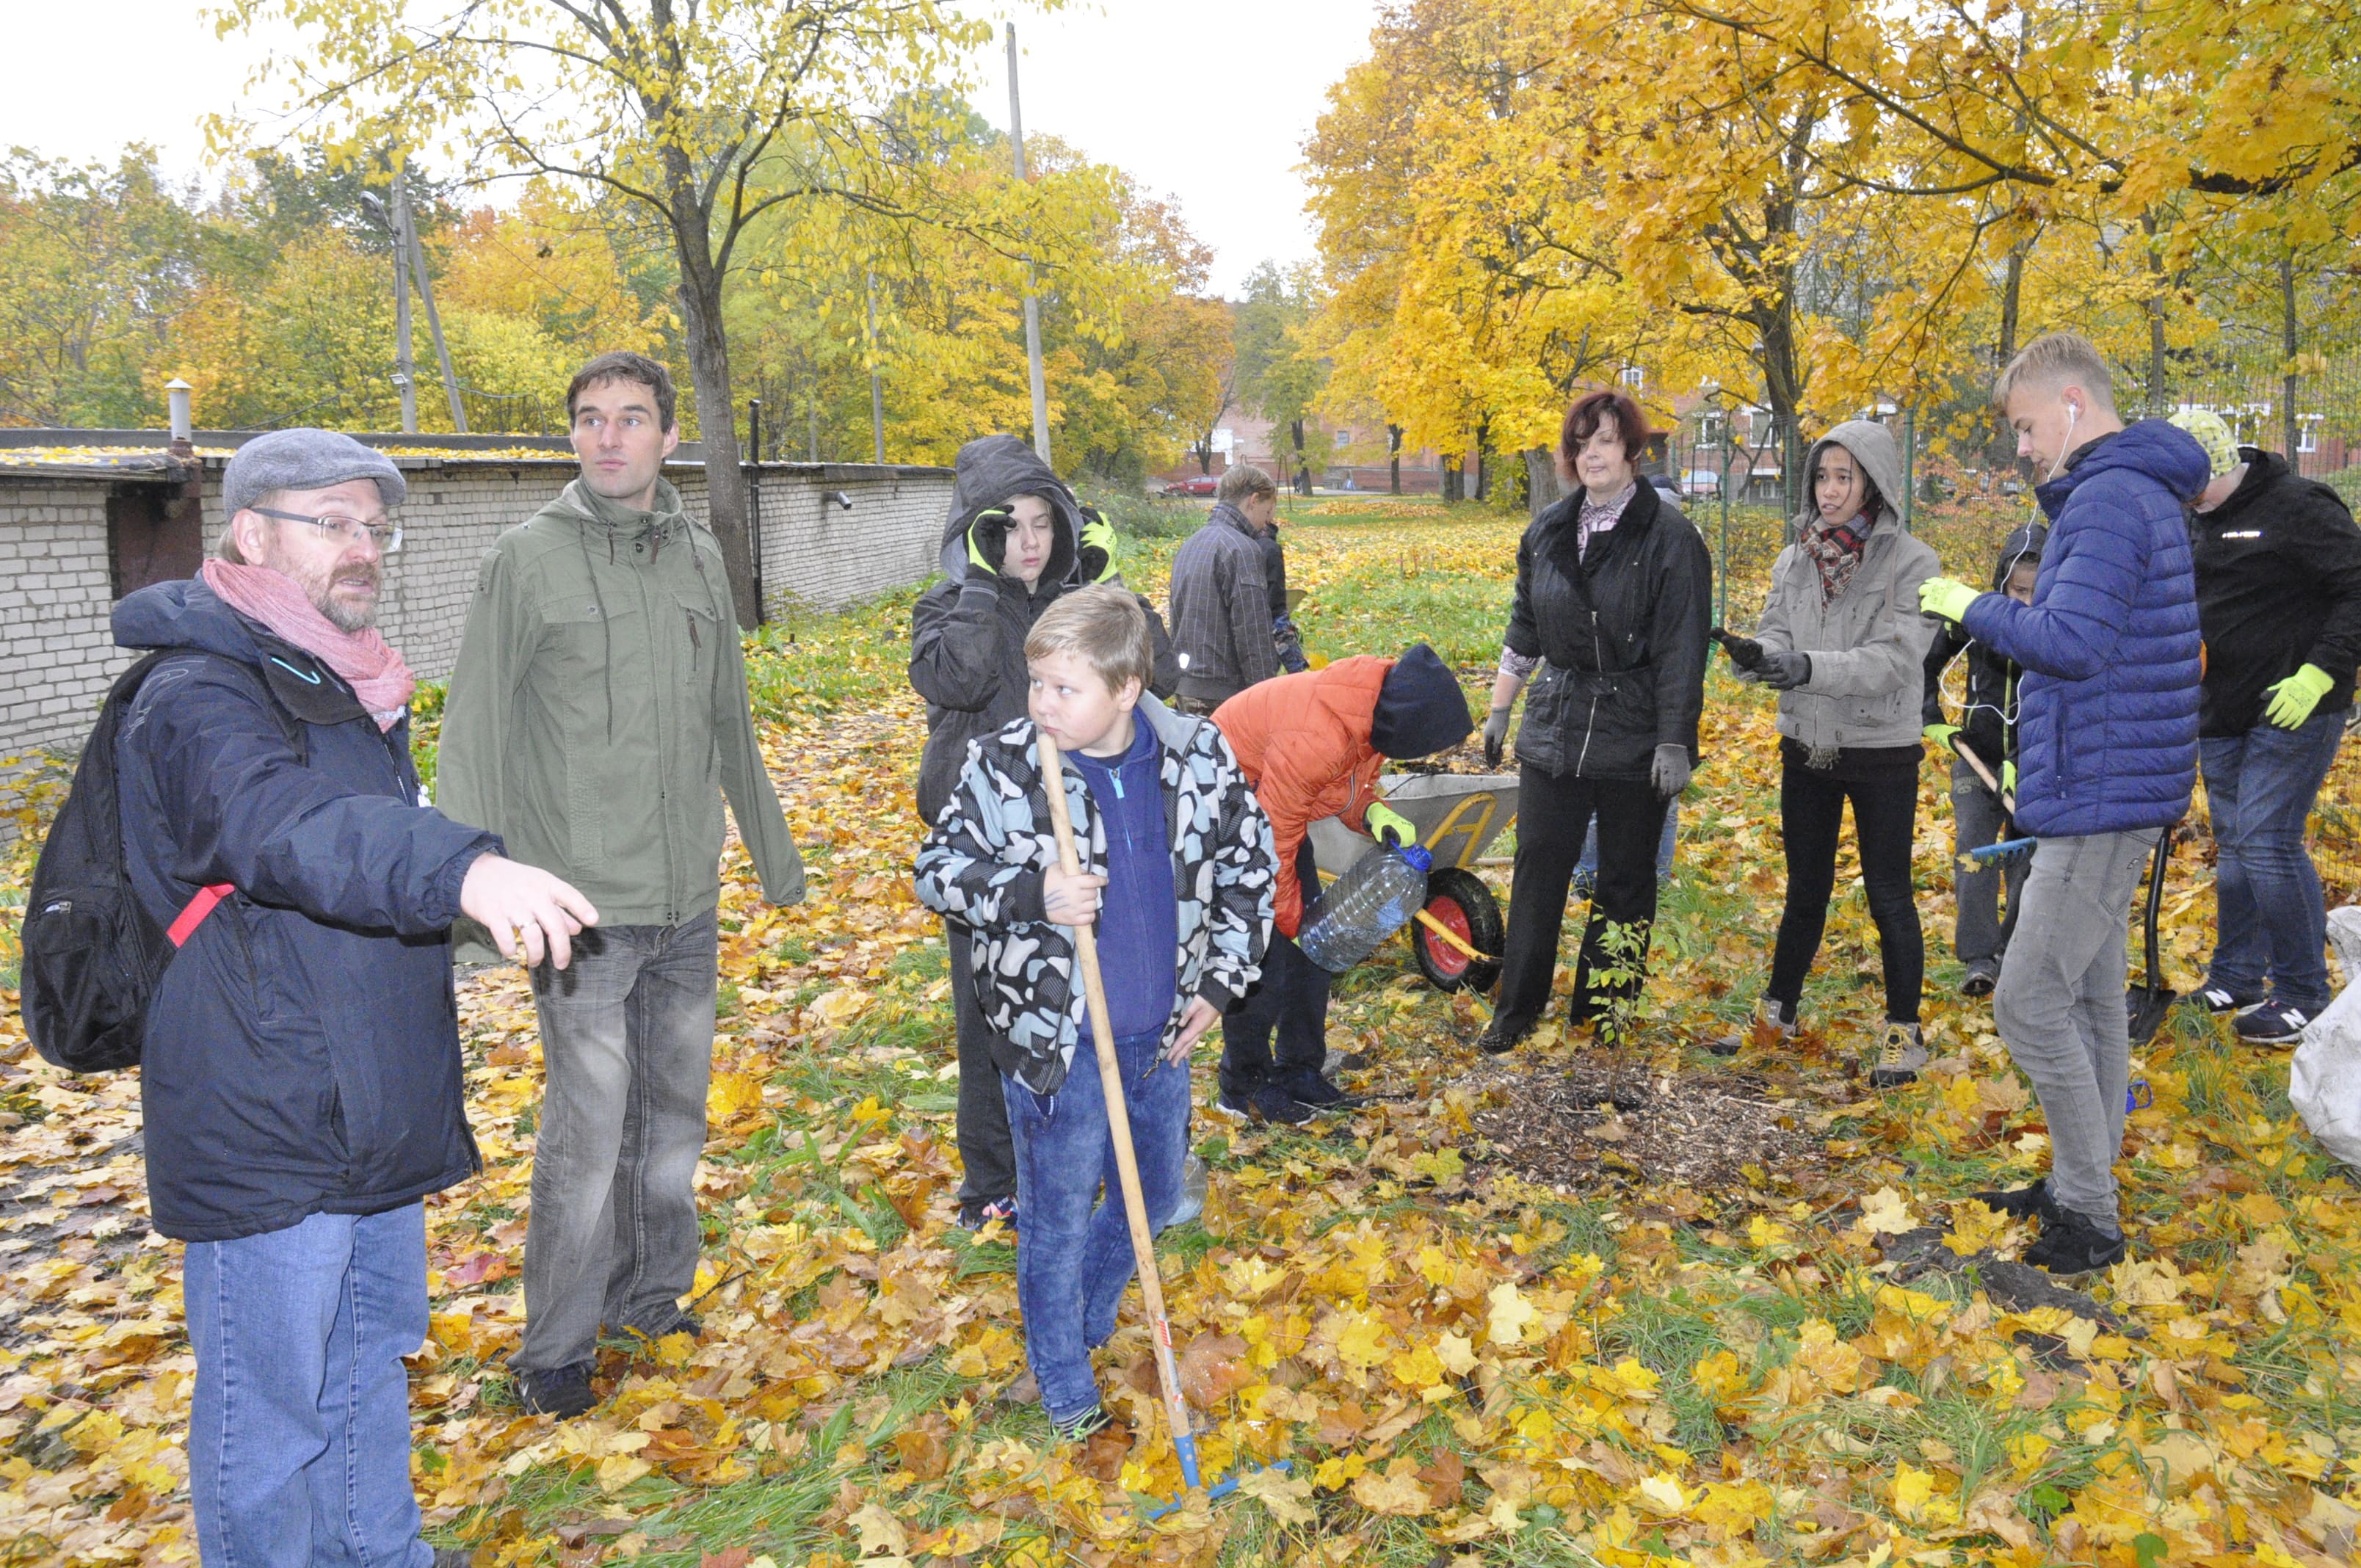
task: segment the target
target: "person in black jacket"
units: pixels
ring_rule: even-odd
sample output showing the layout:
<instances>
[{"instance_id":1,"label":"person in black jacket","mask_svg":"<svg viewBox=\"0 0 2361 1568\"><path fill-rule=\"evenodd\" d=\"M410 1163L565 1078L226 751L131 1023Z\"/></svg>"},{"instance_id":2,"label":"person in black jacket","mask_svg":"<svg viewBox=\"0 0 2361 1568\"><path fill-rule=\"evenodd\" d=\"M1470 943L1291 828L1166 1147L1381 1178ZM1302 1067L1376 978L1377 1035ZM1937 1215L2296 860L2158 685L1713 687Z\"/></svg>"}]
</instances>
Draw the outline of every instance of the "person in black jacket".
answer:
<instances>
[{"instance_id":1,"label":"person in black jacket","mask_svg":"<svg viewBox=\"0 0 2361 1568\"><path fill-rule=\"evenodd\" d=\"M1547 1003L1571 878L1594 814L1599 824L1599 870L1568 1011L1571 1022L1587 1021L1637 992L1657 897L1653 861L1666 805L1685 788L1697 760L1711 587L1711 560L1694 525L1654 488L1639 481L1635 466L1650 436L1642 413L1629 397L1601 390L1576 400L1565 419L1554 461L1571 492L1532 521L1519 546L1515 597L1483 740L1488 764L1499 766L1517 693L1533 683L1515 749L1521 771L1518 845L1504 962L1494 1018L1479 1042L1488 1052L1507 1052L1537 1025ZM1625 977L1610 985L1592 978L1610 965Z\"/></svg>"},{"instance_id":2,"label":"person in black jacket","mask_svg":"<svg viewBox=\"0 0 2361 1568\"><path fill-rule=\"evenodd\" d=\"M2291 1045L2331 999L2322 888L2302 839L2311 807L2345 733L2361 649L2361 529L2334 490L2297 475L2281 455L2236 444L2219 415L2198 410L2174 419L2206 448L2213 477L2191 509L2198 605L2206 653L2199 718L2200 758L2216 851L2217 943L2198 1000L2214 1014L2234 1013L2237 1036L2253 1044Z\"/></svg>"},{"instance_id":3,"label":"person in black jacket","mask_svg":"<svg viewBox=\"0 0 2361 1568\"><path fill-rule=\"evenodd\" d=\"M968 442L955 458L954 494L940 548L944 580L921 596L914 609L909 680L928 705L928 729L917 780L917 809L929 826L940 817L956 784L971 742L1026 716L1029 680L1023 648L1034 624L1049 605L1077 587L1120 579L1114 558L1114 532L1023 441L1002 433ZM989 1036L977 999L967 928L946 921L961 1088L955 1130L964 1171L959 1197L961 1223L970 1228L1016 1219L1015 1155ZM1155 695L1168 697L1177 686L1178 672L1161 620L1143 598L1156 654Z\"/></svg>"},{"instance_id":4,"label":"person in black jacket","mask_svg":"<svg viewBox=\"0 0 2361 1568\"><path fill-rule=\"evenodd\" d=\"M423 1199L481 1169L466 1118L447 927L462 911L495 932L504 952L566 966L571 938L598 917L586 899L555 877L506 859L497 836L451 821L425 804L409 752L409 671L373 628L382 553L400 538L387 515L405 488L390 460L341 433L292 429L248 442L227 465L222 553L194 579L145 587L115 606L114 633L124 648L166 651L124 715L117 758L126 865L135 894L159 925L191 927L150 1000L140 1073L149 1202L157 1230L185 1242L184 1314L197 1365L187 1465L201 1555L206 1563L423 1562L403 1365L429 1328Z\"/></svg>"},{"instance_id":5,"label":"person in black jacket","mask_svg":"<svg viewBox=\"0 0 2361 1568\"><path fill-rule=\"evenodd\" d=\"M1926 657L1921 715L1925 738L1953 754L1951 795L1955 825L1955 951L1966 968L1960 992L1967 996L1989 996L1997 984L2027 861L2021 856L2006 866L1968 861L1969 851L2014 836L1999 794L1978 774L1963 752L1971 753L2006 794L2013 791L2015 742L2014 720L2019 666L1970 637L1954 623L1944 622ZM2030 604L2048 530L2033 522L2012 532L1997 554L1993 587L2020 603ZM1944 708L1942 685L1945 671L1963 652L1967 659L1960 722L1950 723ZM2009 917L2004 923L2001 912L2004 882Z\"/></svg>"}]
</instances>

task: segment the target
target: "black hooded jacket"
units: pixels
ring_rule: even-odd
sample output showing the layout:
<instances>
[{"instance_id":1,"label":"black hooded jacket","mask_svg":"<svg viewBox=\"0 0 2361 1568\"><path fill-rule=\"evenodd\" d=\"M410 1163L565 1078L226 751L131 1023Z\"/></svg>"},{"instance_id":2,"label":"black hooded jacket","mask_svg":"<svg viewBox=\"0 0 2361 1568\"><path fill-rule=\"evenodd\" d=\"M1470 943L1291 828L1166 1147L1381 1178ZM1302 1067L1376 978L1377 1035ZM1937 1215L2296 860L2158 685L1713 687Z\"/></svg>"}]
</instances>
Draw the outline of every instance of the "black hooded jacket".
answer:
<instances>
[{"instance_id":1,"label":"black hooded jacket","mask_svg":"<svg viewBox=\"0 0 2361 1568\"><path fill-rule=\"evenodd\" d=\"M2013 724L2020 667L1982 642L1971 639L1956 623L1947 622L1932 642L1926 659L1922 722L1928 726L1948 722L1940 685L1948 665L1964 651L1968 660L1960 725L1962 740L1997 777L2002 762L2015 760L2015 740ZM1996 555L1992 580L1993 591L2004 591L2007 580L2020 563L2038 564L2048 539L2048 526L2035 521L2010 532Z\"/></svg>"},{"instance_id":2,"label":"black hooded jacket","mask_svg":"<svg viewBox=\"0 0 2361 1568\"><path fill-rule=\"evenodd\" d=\"M1515 744L1519 762L1556 776L1646 780L1658 744L1680 744L1696 762L1711 599L1711 559L1695 526L1653 487L1642 481L1616 524L1582 556L1578 543L1579 490L1549 507L1528 527L1519 547L1515 598L1504 642L1518 654L1545 659L1527 691L1524 720Z\"/></svg>"},{"instance_id":3,"label":"black hooded jacket","mask_svg":"<svg viewBox=\"0 0 2361 1568\"><path fill-rule=\"evenodd\" d=\"M2277 454L2242 447L2248 472L2234 493L2213 511L2191 513L2200 620L2206 655L2200 718L2201 737L2241 736L2265 721L2266 688L2312 663L2335 682L2313 711L2321 715L2345 710L2352 703L2356 659L2361 661L2361 532L2339 495L2323 484L2299 477Z\"/></svg>"},{"instance_id":4,"label":"black hooded jacket","mask_svg":"<svg viewBox=\"0 0 2361 1568\"><path fill-rule=\"evenodd\" d=\"M1027 712L1027 679L1024 645L1032 627L1049 605L1075 587L1082 512L1071 490L1025 442L1001 433L966 443L955 458L954 493L940 547L942 581L921 597L914 608L909 681L928 704L928 735L922 752L916 793L922 817L931 825L949 803L972 739L993 734ZM977 572L969 559L966 533L978 515L1021 495L1037 495L1050 506L1054 536L1050 556L1031 590L1013 576ZM1176 687L1178 673L1161 620L1143 598L1157 655L1152 691L1167 696Z\"/></svg>"},{"instance_id":5,"label":"black hooded jacket","mask_svg":"<svg viewBox=\"0 0 2361 1568\"><path fill-rule=\"evenodd\" d=\"M374 1214L456 1184L481 1168L467 1122L448 937L467 869L500 839L420 805L407 718L384 732L335 673L235 611L198 580L159 584L126 597L113 611L119 646L175 651L148 675L123 722L117 759L126 868L137 897L159 925L170 921L202 885L228 883L239 890L205 917L164 970L149 1008L140 1076L148 1191L157 1229L178 1240L221 1241L287 1228L314 1213ZM300 719L300 751L281 714Z\"/></svg>"}]
</instances>

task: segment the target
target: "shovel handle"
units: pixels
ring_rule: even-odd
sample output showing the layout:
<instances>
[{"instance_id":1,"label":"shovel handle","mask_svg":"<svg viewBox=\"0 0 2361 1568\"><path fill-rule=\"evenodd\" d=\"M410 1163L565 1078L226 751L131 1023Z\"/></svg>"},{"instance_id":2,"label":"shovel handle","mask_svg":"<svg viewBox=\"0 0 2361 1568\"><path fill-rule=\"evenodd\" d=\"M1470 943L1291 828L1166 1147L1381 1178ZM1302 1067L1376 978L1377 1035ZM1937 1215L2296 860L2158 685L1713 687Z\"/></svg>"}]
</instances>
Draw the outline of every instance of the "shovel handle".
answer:
<instances>
[{"instance_id":1,"label":"shovel handle","mask_svg":"<svg viewBox=\"0 0 2361 1568\"><path fill-rule=\"evenodd\" d=\"M1095 925L1069 927L1083 982L1112 1145L1115 1156L1122 1196L1169 1422L1187 1486L1194 1490L1200 1484L1192 1431L1178 1379L1170 1327L1163 1300L1124 1092L1123 1080L1095 945ZM1038 752L1061 869L1069 876L1081 874L1060 753L1052 738L1037 728Z\"/></svg>"},{"instance_id":2,"label":"shovel handle","mask_svg":"<svg viewBox=\"0 0 2361 1568\"><path fill-rule=\"evenodd\" d=\"M2013 793L2004 791L1996 776L1973 750L1955 736L1952 741L1953 750L1962 758L1989 791L2002 805L2004 810L2013 816L2015 808Z\"/></svg>"}]
</instances>

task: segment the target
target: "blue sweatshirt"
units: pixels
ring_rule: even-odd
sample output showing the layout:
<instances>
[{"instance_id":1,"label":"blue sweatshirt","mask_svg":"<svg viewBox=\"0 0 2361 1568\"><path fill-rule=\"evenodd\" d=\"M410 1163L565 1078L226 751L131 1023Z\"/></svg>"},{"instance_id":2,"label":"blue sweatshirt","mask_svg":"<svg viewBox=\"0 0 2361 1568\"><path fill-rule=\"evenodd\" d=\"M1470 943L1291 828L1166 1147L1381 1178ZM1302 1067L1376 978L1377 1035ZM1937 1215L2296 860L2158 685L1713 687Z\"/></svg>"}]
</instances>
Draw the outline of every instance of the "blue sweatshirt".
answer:
<instances>
[{"instance_id":1,"label":"blue sweatshirt","mask_svg":"<svg viewBox=\"0 0 2361 1568\"><path fill-rule=\"evenodd\" d=\"M1178 952L1177 902L1163 792L1160 749L1150 725L1135 717L1133 743L1120 758L1096 758L1076 750L1066 754L1079 768L1104 826L1107 885L1097 927L1097 948L1112 1026L1118 1040L1162 1032L1176 1005ZM1083 1035L1092 1034L1086 1016Z\"/></svg>"}]
</instances>

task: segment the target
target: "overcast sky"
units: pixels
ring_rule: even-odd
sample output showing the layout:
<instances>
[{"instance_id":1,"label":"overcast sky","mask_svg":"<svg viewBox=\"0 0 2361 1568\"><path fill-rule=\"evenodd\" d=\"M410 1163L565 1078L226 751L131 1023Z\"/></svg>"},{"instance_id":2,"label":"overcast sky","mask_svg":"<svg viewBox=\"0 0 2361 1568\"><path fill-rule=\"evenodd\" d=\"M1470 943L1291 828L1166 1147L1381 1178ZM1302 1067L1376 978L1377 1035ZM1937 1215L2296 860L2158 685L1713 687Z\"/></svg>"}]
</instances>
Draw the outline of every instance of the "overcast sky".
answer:
<instances>
[{"instance_id":1,"label":"overcast sky","mask_svg":"<svg viewBox=\"0 0 2361 1568\"><path fill-rule=\"evenodd\" d=\"M1216 250L1214 287L1228 293L1258 260L1308 258L1313 247L1296 168L1330 83L1366 51L1376 0L1091 0L1051 16L1017 11L1027 130L1050 132L1130 172L1148 192L1176 196L1192 230ZM169 170L199 173L203 159L201 116L234 106L257 49L244 39L216 40L188 0L74 0L11 5L9 52L18 64L0 99L0 143L76 159L109 157L131 139L156 143ZM1005 130L1008 112L1004 51L995 48L983 57L976 107Z\"/></svg>"}]
</instances>

